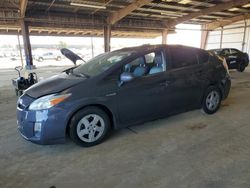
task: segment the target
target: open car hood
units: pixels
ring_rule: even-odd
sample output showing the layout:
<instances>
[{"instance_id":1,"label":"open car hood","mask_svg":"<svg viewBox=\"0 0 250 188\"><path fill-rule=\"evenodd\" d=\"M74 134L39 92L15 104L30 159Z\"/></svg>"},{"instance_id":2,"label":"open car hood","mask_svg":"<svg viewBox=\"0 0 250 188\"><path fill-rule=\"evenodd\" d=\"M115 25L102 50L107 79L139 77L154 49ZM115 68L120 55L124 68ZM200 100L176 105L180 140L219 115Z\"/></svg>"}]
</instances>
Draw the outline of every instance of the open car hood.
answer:
<instances>
[{"instance_id":1,"label":"open car hood","mask_svg":"<svg viewBox=\"0 0 250 188\"><path fill-rule=\"evenodd\" d=\"M79 60L83 60L81 61L87 62L85 61L79 56L70 50L66 48L63 48L60 50L62 54L63 55L74 63L74 65L76 65L76 61Z\"/></svg>"}]
</instances>

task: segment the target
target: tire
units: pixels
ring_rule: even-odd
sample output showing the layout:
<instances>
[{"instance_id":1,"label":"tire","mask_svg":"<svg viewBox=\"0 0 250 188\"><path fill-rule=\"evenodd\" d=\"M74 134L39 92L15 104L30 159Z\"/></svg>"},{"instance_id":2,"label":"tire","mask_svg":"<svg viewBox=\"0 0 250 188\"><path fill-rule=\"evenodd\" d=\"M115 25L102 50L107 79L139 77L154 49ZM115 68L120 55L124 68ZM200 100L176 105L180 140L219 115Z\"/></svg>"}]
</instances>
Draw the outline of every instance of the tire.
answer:
<instances>
[{"instance_id":1,"label":"tire","mask_svg":"<svg viewBox=\"0 0 250 188\"><path fill-rule=\"evenodd\" d=\"M240 72L243 72L245 69L245 63L240 63L237 70Z\"/></svg>"},{"instance_id":2,"label":"tire","mask_svg":"<svg viewBox=\"0 0 250 188\"><path fill-rule=\"evenodd\" d=\"M202 109L204 112L208 114L212 114L216 112L219 108L221 103L222 97L220 91L217 87L212 86L208 88L205 93L202 105ZM214 98L211 98L212 97Z\"/></svg>"},{"instance_id":3,"label":"tire","mask_svg":"<svg viewBox=\"0 0 250 188\"><path fill-rule=\"evenodd\" d=\"M71 139L77 144L83 147L88 147L93 146L99 144L104 141L104 140L109 134L111 130L111 126L110 119L106 113L102 110L100 108L94 107L88 107L79 111L75 114L71 120L69 130L69 134Z\"/></svg>"},{"instance_id":4,"label":"tire","mask_svg":"<svg viewBox=\"0 0 250 188\"><path fill-rule=\"evenodd\" d=\"M59 55L56 59L56 61L60 61L61 59L61 57Z\"/></svg>"},{"instance_id":5,"label":"tire","mask_svg":"<svg viewBox=\"0 0 250 188\"><path fill-rule=\"evenodd\" d=\"M38 60L40 62L42 62L44 59L41 57L39 57Z\"/></svg>"}]
</instances>

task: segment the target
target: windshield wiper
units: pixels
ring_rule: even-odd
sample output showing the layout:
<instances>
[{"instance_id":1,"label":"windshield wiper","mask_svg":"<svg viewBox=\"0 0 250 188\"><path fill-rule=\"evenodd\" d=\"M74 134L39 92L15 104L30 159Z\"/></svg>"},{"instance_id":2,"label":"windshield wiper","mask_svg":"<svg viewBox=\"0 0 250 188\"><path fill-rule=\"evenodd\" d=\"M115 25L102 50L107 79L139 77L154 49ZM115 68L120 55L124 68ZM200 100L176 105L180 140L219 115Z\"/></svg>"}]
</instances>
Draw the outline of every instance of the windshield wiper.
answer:
<instances>
[{"instance_id":1,"label":"windshield wiper","mask_svg":"<svg viewBox=\"0 0 250 188\"><path fill-rule=\"evenodd\" d=\"M84 77L89 78L90 76L86 74L78 72L77 73L72 70L75 70L73 69L77 67L70 67L72 68L67 69L62 72L64 72L69 75L70 74L71 74L78 77Z\"/></svg>"},{"instance_id":2,"label":"windshield wiper","mask_svg":"<svg viewBox=\"0 0 250 188\"><path fill-rule=\"evenodd\" d=\"M73 68L70 72L71 74L78 77L82 77L89 78L89 75L87 75L83 73L77 72L77 73L73 71Z\"/></svg>"},{"instance_id":3,"label":"windshield wiper","mask_svg":"<svg viewBox=\"0 0 250 188\"><path fill-rule=\"evenodd\" d=\"M69 68L63 71L64 72L67 74L71 73L74 67L70 67L72 68Z\"/></svg>"}]
</instances>

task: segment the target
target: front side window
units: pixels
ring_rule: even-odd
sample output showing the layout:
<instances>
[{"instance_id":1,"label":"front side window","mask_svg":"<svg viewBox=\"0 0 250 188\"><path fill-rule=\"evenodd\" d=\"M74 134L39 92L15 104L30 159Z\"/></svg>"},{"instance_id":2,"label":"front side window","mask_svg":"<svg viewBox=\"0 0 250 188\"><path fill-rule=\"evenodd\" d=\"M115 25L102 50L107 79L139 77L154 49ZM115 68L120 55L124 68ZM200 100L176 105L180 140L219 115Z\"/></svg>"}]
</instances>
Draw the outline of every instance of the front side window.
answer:
<instances>
[{"instance_id":1,"label":"front side window","mask_svg":"<svg viewBox=\"0 0 250 188\"><path fill-rule=\"evenodd\" d=\"M133 76L138 77L145 76L153 74L162 72L164 71L165 63L163 52L159 51L155 51L157 52L152 52L139 57L129 63L124 66L124 72L128 72L132 74Z\"/></svg>"},{"instance_id":2,"label":"front side window","mask_svg":"<svg viewBox=\"0 0 250 188\"><path fill-rule=\"evenodd\" d=\"M146 64L150 64L154 63L155 56L155 52L151 52L153 53L146 54L145 57Z\"/></svg>"},{"instance_id":3,"label":"front side window","mask_svg":"<svg viewBox=\"0 0 250 188\"><path fill-rule=\"evenodd\" d=\"M78 73L83 74L89 76L95 76L100 74L104 72L110 68L114 65L120 62L129 56L134 52L131 51L114 51L116 52L105 53L95 57L87 62L88 63L84 63L74 69L73 68L73 73L80 74Z\"/></svg>"}]
</instances>

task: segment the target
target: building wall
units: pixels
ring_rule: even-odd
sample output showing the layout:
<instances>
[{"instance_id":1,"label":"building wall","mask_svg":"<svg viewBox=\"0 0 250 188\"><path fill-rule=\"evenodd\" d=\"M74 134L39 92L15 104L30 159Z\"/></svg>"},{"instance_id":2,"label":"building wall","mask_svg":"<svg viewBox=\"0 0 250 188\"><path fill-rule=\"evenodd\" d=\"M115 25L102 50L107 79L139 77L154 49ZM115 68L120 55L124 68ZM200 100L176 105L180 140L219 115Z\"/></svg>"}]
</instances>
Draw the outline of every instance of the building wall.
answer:
<instances>
[{"instance_id":1,"label":"building wall","mask_svg":"<svg viewBox=\"0 0 250 188\"><path fill-rule=\"evenodd\" d=\"M226 25L223 29L222 42L222 48L235 48L241 50L250 54L250 19L248 20L246 20L247 25L245 35L245 43L243 42L245 26L245 22L243 21L237 22L227 26ZM209 33L207 41L206 49L213 49L220 48L221 32L221 28L219 28L215 30L210 32Z\"/></svg>"}]
</instances>

